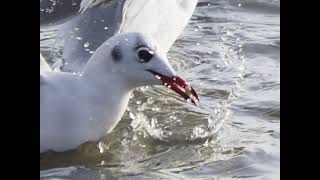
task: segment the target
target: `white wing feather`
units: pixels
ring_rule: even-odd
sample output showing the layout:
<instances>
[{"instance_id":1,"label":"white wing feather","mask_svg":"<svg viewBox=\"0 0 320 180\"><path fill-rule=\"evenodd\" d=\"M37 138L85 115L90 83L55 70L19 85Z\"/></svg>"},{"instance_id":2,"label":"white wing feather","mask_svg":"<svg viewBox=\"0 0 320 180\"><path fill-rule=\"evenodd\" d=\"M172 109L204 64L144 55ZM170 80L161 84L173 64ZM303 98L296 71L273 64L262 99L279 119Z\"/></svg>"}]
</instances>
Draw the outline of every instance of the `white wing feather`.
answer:
<instances>
[{"instance_id":1,"label":"white wing feather","mask_svg":"<svg viewBox=\"0 0 320 180\"><path fill-rule=\"evenodd\" d=\"M88 9L101 4L104 3L111 1L112 0L82 0L80 6L79 12L82 13L86 11Z\"/></svg>"}]
</instances>

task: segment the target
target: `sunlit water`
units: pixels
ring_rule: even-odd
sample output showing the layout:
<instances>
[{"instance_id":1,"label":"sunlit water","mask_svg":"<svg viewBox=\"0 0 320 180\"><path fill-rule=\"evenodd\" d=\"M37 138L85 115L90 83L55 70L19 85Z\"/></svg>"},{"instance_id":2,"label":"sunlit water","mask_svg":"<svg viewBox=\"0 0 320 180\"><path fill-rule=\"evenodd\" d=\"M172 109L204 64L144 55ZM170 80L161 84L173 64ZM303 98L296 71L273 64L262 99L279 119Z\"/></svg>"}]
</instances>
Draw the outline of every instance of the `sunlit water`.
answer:
<instances>
[{"instance_id":1,"label":"sunlit water","mask_svg":"<svg viewBox=\"0 0 320 180\"><path fill-rule=\"evenodd\" d=\"M280 179L280 83L280 2L269 0L240 0L226 1L217 0L213 1L200 1L190 22L183 33L171 49L168 55L171 63L178 73L189 80L200 96L200 106L196 107L186 102L167 88L161 87L143 87L135 91L127 111L119 124L111 134L97 142L91 142L83 145L76 150L62 153L49 153L42 156L40 162L41 166L40 175L41 179L217 179ZM53 29L42 29L40 34L41 50L46 58L53 62L61 57L61 51L55 38L57 32Z\"/></svg>"}]
</instances>

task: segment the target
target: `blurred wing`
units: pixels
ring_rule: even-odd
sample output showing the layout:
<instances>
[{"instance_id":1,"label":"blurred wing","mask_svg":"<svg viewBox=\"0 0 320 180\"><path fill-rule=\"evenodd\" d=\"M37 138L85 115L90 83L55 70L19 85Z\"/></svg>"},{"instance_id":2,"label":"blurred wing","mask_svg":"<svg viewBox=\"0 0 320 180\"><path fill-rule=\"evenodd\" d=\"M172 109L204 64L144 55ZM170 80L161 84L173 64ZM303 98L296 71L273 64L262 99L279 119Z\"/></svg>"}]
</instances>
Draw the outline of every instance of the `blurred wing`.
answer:
<instances>
[{"instance_id":1,"label":"blurred wing","mask_svg":"<svg viewBox=\"0 0 320 180\"><path fill-rule=\"evenodd\" d=\"M197 0L137 0L135 1L131 1L128 5L125 14L125 16L121 30L121 32L139 32L151 34L158 42L165 52L168 52L170 48L182 32L185 27L190 19L193 13L197 3Z\"/></svg>"},{"instance_id":2,"label":"blurred wing","mask_svg":"<svg viewBox=\"0 0 320 180\"><path fill-rule=\"evenodd\" d=\"M82 13L86 11L86 10L95 6L97 6L103 3L107 3L113 1L111 0L82 0L80 7L80 12Z\"/></svg>"},{"instance_id":3,"label":"blurred wing","mask_svg":"<svg viewBox=\"0 0 320 180\"><path fill-rule=\"evenodd\" d=\"M64 25L61 31L63 34L65 42L63 57L66 63L63 69L65 71L81 71L84 66L85 66L91 55L100 45L116 33L127 32L138 32L151 34L157 41L166 53L182 32L192 15L198 1L199 0L82 0L80 7L80 14Z\"/></svg>"}]
</instances>

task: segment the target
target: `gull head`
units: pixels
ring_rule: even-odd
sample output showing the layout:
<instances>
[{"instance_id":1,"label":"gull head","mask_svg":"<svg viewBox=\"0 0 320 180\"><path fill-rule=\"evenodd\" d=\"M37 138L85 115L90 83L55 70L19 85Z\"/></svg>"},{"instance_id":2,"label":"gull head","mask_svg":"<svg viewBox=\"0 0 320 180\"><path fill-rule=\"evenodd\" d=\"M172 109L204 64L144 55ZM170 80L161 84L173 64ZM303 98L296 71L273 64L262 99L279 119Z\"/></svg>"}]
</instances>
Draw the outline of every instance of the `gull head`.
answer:
<instances>
[{"instance_id":1,"label":"gull head","mask_svg":"<svg viewBox=\"0 0 320 180\"><path fill-rule=\"evenodd\" d=\"M177 75L175 71L169 63L166 55L156 41L150 35L139 33L121 33L114 36L101 45L92 56L88 63L84 73L91 74L96 74L95 78L103 79L105 77L117 82L112 82L110 83L126 84L129 88L134 88L142 86L163 85L173 90L184 98L189 100L196 105L199 100L195 90L181 77Z\"/></svg>"}]
</instances>

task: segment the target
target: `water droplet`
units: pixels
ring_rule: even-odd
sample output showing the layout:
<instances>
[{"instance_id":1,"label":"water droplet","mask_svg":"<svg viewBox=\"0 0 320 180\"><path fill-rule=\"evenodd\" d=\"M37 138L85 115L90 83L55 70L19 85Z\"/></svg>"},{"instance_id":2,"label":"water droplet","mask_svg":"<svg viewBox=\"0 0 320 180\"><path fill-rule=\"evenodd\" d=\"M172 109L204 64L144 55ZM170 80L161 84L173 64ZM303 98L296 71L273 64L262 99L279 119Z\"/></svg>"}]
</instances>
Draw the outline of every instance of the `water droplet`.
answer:
<instances>
[{"instance_id":1,"label":"water droplet","mask_svg":"<svg viewBox=\"0 0 320 180\"><path fill-rule=\"evenodd\" d=\"M226 31L226 32L228 36L231 36L232 34L233 33L229 30Z\"/></svg>"},{"instance_id":2,"label":"water droplet","mask_svg":"<svg viewBox=\"0 0 320 180\"><path fill-rule=\"evenodd\" d=\"M242 7L242 4L240 3L239 2L238 7Z\"/></svg>"},{"instance_id":3,"label":"water droplet","mask_svg":"<svg viewBox=\"0 0 320 180\"><path fill-rule=\"evenodd\" d=\"M179 118L177 121L176 119L176 124L181 126L182 124L181 120Z\"/></svg>"},{"instance_id":4,"label":"water droplet","mask_svg":"<svg viewBox=\"0 0 320 180\"><path fill-rule=\"evenodd\" d=\"M140 105L142 103L139 99L136 103L136 104Z\"/></svg>"},{"instance_id":5,"label":"water droplet","mask_svg":"<svg viewBox=\"0 0 320 180\"><path fill-rule=\"evenodd\" d=\"M226 37L222 36L221 39L222 41L226 41L228 39Z\"/></svg>"},{"instance_id":6,"label":"water droplet","mask_svg":"<svg viewBox=\"0 0 320 180\"><path fill-rule=\"evenodd\" d=\"M156 106L152 108L152 111L159 111L160 109L160 108Z\"/></svg>"},{"instance_id":7,"label":"water droplet","mask_svg":"<svg viewBox=\"0 0 320 180\"><path fill-rule=\"evenodd\" d=\"M174 76L173 81L176 81L176 77L175 78Z\"/></svg>"},{"instance_id":8,"label":"water droplet","mask_svg":"<svg viewBox=\"0 0 320 180\"><path fill-rule=\"evenodd\" d=\"M131 108L129 107L126 108L127 111L131 111Z\"/></svg>"},{"instance_id":9,"label":"water droplet","mask_svg":"<svg viewBox=\"0 0 320 180\"><path fill-rule=\"evenodd\" d=\"M99 21L104 22L104 20L102 19Z\"/></svg>"},{"instance_id":10,"label":"water droplet","mask_svg":"<svg viewBox=\"0 0 320 180\"><path fill-rule=\"evenodd\" d=\"M75 38L78 40L82 40L82 38L80 37Z\"/></svg>"},{"instance_id":11,"label":"water droplet","mask_svg":"<svg viewBox=\"0 0 320 180\"><path fill-rule=\"evenodd\" d=\"M160 132L161 136L166 137L173 135L172 134L172 132L168 131L162 131Z\"/></svg>"},{"instance_id":12,"label":"water droplet","mask_svg":"<svg viewBox=\"0 0 320 180\"><path fill-rule=\"evenodd\" d=\"M194 61L196 65L197 65L201 64L201 60L198 60L198 59Z\"/></svg>"},{"instance_id":13,"label":"water droplet","mask_svg":"<svg viewBox=\"0 0 320 180\"><path fill-rule=\"evenodd\" d=\"M211 5L211 3L208 3L207 6L210 7Z\"/></svg>"},{"instance_id":14,"label":"water droplet","mask_svg":"<svg viewBox=\"0 0 320 180\"><path fill-rule=\"evenodd\" d=\"M129 112L129 117L133 120L137 117L133 114L135 113Z\"/></svg>"},{"instance_id":15,"label":"water droplet","mask_svg":"<svg viewBox=\"0 0 320 180\"><path fill-rule=\"evenodd\" d=\"M236 85L235 85L238 89L240 86L240 82L236 81Z\"/></svg>"},{"instance_id":16,"label":"water droplet","mask_svg":"<svg viewBox=\"0 0 320 180\"><path fill-rule=\"evenodd\" d=\"M174 115L170 115L170 117L168 118L175 120L178 118Z\"/></svg>"},{"instance_id":17,"label":"water droplet","mask_svg":"<svg viewBox=\"0 0 320 180\"><path fill-rule=\"evenodd\" d=\"M145 148L147 146L145 145L139 144L140 147Z\"/></svg>"},{"instance_id":18,"label":"water droplet","mask_svg":"<svg viewBox=\"0 0 320 180\"><path fill-rule=\"evenodd\" d=\"M156 78L160 80L161 78L161 76L157 75L155 75Z\"/></svg>"},{"instance_id":19,"label":"water droplet","mask_svg":"<svg viewBox=\"0 0 320 180\"><path fill-rule=\"evenodd\" d=\"M190 98L189 97L186 101L189 103L191 103L192 102Z\"/></svg>"},{"instance_id":20,"label":"water droplet","mask_svg":"<svg viewBox=\"0 0 320 180\"><path fill-rule=\"evenodd\" d=\"M152 118L150 122L152 128L153 126L153 128L157 127L158 121L157 123L157 118Z\"/></svg>"},{"instance_id":21,"label":"water droplet","mask_svg":"<svg viewBox=\"0 0 320 180\"><path fill-rule=\"evenodd\" d=\"M95 52L93 51L89 51L90 54L93 54Z\"/></svg>"},{"instance_id":22,"label":"water droplet","mask_svg":"<svg viewBox=\"0 0 320 180\"><path fill-rule=\"evenodd\" d=\"M203 145L204 147L208 147L209 145L209 139L207 139Z\"/></svg>"},{"instance_id":23,"label":"water droplet","mask_svg":"<svg viewBox=\"0 0 320 180\"><path fill-rule=\"evenodd\" d=\"M109 29L107 28L109 27L104 27L105 30Z\"/></svg>"},{"instance_id":24,"label":"water droplet","mask_svg":"<svg viewBox=\"0 0 320 180\"><path fill-rule=\"evenodd\" d=\"M74 28L74 30L78 31L80 29L78 28Z\"/></svg>"},{"instance_id":25,"label":"water droplet","mask_svg":"<svg viewBox=\"0 0 320 180\"><path fill-rule=\"evenodd\" d=\"M206 137L208 132L206 132L203 128L198 126L199 127L195 127L193 130L191 137L194 138L202 137Z\"/></svg>"},{"instance_id":26,"label":"water droplet","mask_svg":"<svg viewBox=\"0 0 320 180\"><path fill-rule=\"evenodd\" d=\"M199 46L201 44L198 42L195 44Z\"/></svg>"},{"instance_id":27,"label":"water droplet","mask_svg":"<svg viewBox=\"0 0 320 180\"><path fill-rule=\"evenodd\" d=\"M166 87L171 88L170 84L169 86Z\"/></svg>"},{"instance_id":28,"label":"water droplet","mask_svg":"<svg viewBox=\"0 0 320 180\"><path fill-rule=\"evenodd\" d=\"M97 146L99 150L100 153L104 153L105 152L105 148L106 146L103 142L99 142Z\"/></svg>"},{"instance_id":29,"label":"water droplet","mask_svg":"<svg viewBox=\"0 0 320 180\"><path fill-rule=\"evenodd\" d=\"M167 86L169 84L165 83L164 82L164 86Z\"/></svg>"},{"instance_id":30,"label":"water droplet","mask_svg":"<svg viewBox=\"0 0 320 180\"><path fill-rule=\"evenodd\" d=\"M135 134L132 138L133 142L134 141L138 140L137 134L136 136ZM141 132L136 133L139 135L141 135Z\"/></svg>"},{"instance_id":31,"label":"water droplet","mask_svg":"<svg viewBox=\"0 0 320 180\"><path fill-rule=\"evenodd\" d=\"M239 70L242 71L244 70L244 66L243 65L239 67Z\"/></svg>"},{"instance_id":32,"label":"water droplet","mask_svg":"<svg viewBox=\"0 0 320 180\"><path fill-rule=\"evenodd\" d=\"M89 47L90 43L89 42L85 42L84 45L85 48Z\"/></svg>"},{"instance_id":33,"label":"water droplet","mask_svg":"<svg viewBox=\"0 0 320 180\"><path fill-rule=\"evenodd\" d=\"M153 104L155 101L153 97L149 97L147 100L148 105L149 104Z\"/></svg>"}]
</instances>

